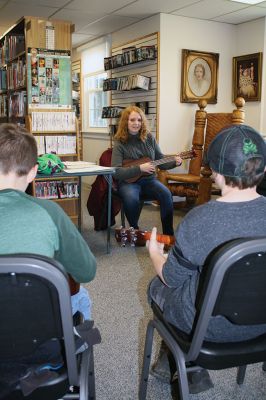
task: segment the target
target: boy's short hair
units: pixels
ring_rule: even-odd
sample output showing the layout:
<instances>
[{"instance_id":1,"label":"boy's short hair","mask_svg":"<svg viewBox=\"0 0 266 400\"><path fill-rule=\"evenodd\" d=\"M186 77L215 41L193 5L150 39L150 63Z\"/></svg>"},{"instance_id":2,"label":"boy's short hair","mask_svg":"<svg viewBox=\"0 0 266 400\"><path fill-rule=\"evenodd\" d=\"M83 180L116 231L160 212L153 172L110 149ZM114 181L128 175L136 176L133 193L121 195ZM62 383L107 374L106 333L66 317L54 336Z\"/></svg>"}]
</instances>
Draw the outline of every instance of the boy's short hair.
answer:
<instances>
[{"instance_id":1,"label":"boy's short hair","mask_svg":"<svg viewBox=\"0 0 266 400\"><path fill-rule=\"evenodd\" d=\"M264 175L264 171L266 163L266 145L261 135L254 129L246 125L232 125L222 130L213 140L209 146L207 157L208 164L212 170L224 176L227 184L232 186L236 186L242 189L255 186L260 182Z\"/></svg>"},{"instance_id":2,"label":"boy's short hair","mask_svg":"<svg viewBox=\"0 0 266 400\"><path fill-rule=\"evenodd\" d=\"M37 149L37 145L34 136L27 131L26 129L14 124L9 123L0 124L0 172L5 175L11 172L15 172L19 176L27 175L32 168L37 164L37 158L38 154Z\"/></svg>"}]
</instances>

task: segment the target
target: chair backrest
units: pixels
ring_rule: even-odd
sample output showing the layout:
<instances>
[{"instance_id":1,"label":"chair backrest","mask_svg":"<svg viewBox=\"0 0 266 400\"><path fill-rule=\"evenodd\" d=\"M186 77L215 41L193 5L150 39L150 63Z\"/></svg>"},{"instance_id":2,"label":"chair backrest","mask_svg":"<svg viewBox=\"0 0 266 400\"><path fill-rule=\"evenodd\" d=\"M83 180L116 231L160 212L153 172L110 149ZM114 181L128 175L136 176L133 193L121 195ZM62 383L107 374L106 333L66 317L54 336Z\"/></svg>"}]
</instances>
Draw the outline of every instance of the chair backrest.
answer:
<instances>
[{"instance_id":1,"label":"chair backrest","mask_svg":"<svg viewBox=\"0 0 266 400\"><path fill-rule=\"evenodd\" d=\"M193 148L198 156L191 160L189 166L189 173L196 175L200 175L202 166L205 165L204 161L209 145L218 132L222 129L229 125L234 124L243 124L245 115L243 108L245 101L243 98L240 97L235 100L235 104L237 108L232 111L232 113L208 113L205 109L207 105L207 101L203 99L200 100L198 104L199 108L196 112L195 121L195 126L193 138L192 142Z\"/></svg>"},{"instance_id":2,"label":"chair backrest","mask_svg":"<svg viewBox=\"0 0 266 400\"><path fill-rule=\"evenodd\" d=\"M190 354L198 354L205 336L210 317L213 315L222 315L229 319L232 323L239 325L243 325L266 324L266 292L265 288L266 282L266 237L260 238L250 238L236 239L228 242L213 251L209 256L204 265L197 295L197 314L196 321L193 332L193 338L190 350Z\"/></svg>"},{"instance_id":3,"label":"chair backrest","mask_svg":"<svg viewBox=\"0 0 266 400\"><path fill-rule=\"evenodd\" d=\"M65 358L69 382L73 385L78 385L78 371L75 350L70 292L67 275L60 264L54 260L43 256L27 254L16 254L14 255L4 255L0 256L0 354L1 362L6 359L15 363L20 361L24 357L32 355L41 344L52 339L58 339L62 345L62 353Z\"/></svg>"}]
</instances>

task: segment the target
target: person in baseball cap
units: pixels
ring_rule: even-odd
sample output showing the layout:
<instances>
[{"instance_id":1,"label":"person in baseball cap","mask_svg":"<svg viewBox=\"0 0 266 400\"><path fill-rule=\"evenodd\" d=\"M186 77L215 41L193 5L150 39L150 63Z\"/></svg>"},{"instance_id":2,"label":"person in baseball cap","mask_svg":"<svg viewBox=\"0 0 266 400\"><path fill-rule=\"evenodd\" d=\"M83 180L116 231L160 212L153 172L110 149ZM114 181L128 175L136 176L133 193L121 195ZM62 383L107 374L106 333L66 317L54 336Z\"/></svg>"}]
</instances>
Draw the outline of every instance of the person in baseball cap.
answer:
<instances>
[{"instance_id":1,"label":"person in baseball cap","mask_svg":"<svg viewBox=\"0 0 266 400\"><path fill-rule=\"evenodd\" d=\"M148 289L148 300L156 303L163 313L164 319L172 324L185 333L190 334L193 328L196 306L195 302L199 280L206 259L213 250L222 244L234 239L248 237L266 237L266 197L260 195L257 191L257 185L263 180L266 161L266 145L261 135L251 127L246 125L231 125L219 132L210 144L207 153L207 161L212 171L215 182L221 191L221 196L212 199L208 202L192 209L182 219L175 232L175 242L167 257L163 255L162 248L156 238L157 228L153 228L148 247L151 260L157 275L150 283ZM206 333L205 340L217 342L235 342L250 339L266 332L266 325L236 326L223 316L212 316ZM159 356L151 370L154 376L171 381L173 391L178 380L178 374L171 375L167 356L171 357L166 344L162 344L160 349ZM188 383L190 393L198 393L210 389L213 385L208 370L196 369L188 373Z\"/></svg>"},{"instance_id":2,"label":"person in baseball cap","mask_svg":"<svg viewBox=\"0 0 266 400\"><path fill-rule=\"evenodd\" d=\"M207 155L207 161L212 171L225 177L226 183L233 187L237 187L240 189L250 188L258 185L263 177L266 163L266 145L264 140L260 134L250 126L244 125L233 125L224 129L214 138L209 147Z\"/></svg>"}]
</instances>

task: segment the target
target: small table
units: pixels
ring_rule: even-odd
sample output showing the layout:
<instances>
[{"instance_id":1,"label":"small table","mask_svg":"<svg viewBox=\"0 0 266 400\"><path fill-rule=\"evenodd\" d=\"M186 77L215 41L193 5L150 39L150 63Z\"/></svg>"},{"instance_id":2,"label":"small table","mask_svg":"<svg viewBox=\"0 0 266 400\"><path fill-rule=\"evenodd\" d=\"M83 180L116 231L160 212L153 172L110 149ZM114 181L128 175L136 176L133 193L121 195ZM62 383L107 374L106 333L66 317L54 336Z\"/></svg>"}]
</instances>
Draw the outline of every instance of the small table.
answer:
<instances>
[{"instance_id":1,"label":"small table","mask_svg":"<svg viewBox=\"0 0 266 400\"><path fill-rule=\"evenodd\" d=\"M78 224L78 228L81 232L81 180L82 176L92 176L103 175L106 180L108 184L108 194L107 217L107 253L110 254L110 243L111 221L111 204L112 196L111 192L112 186L112 176L115 172L115 168L109 167L105 167L94 165L89 168L74 169L68 170L72 172L66 172L64 171L50 175L37 174L36 178L39 179L51 178L74 177L78 177L79 181L80 194L79 197L79 207Z\"/></svg>"}]
</instances>

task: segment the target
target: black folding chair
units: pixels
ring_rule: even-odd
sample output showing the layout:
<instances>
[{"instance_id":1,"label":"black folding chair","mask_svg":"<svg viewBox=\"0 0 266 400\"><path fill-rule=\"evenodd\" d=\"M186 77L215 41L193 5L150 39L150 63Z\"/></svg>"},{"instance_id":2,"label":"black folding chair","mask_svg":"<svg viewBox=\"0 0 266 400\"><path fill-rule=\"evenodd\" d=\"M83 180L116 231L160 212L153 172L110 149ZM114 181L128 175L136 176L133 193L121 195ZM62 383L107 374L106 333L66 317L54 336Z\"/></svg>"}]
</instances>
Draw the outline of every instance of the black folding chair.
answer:
<instances>
[{"instance_id":1,"label":"black folding chair","mask_svg":"<svg viewBox=\"0 0 266 400\"><path fill-rule=\"evenodd\" d=\"M20 255L0 256L0 362L2 373L0 384L2 379L2 392L0 389L0 400L28 400L78 399L82 400L95 399L93 346L91 345L81 353L77 355L73 328L73 322L69 287L67 275L59 263L47 257L26 254ZM26 372L33 368L32 375L34 381L42 380L42 369L49 369L50 359L46 360L47 355L43 349L43 345L59 342L61 365L57 366L51 375L46 381L39 383L35 389L26 397L23 388L26 367ZM76 387L73 393L69 392L70 386ZM3 384L3 376L7 371L5 382ZM14 371L17 375L14 379ZM2 394L6 391L6 395Z\"/></svg>"},{"instance_id":2,"label":"black folding chair","mask_svg":"<svg viewBox=\"0 0 266 400\"><path fill-rule=\"evenodd\" d=\"M246 366L253 363L264 362L266 358L266 333L252 339L239 342L217 343L204 340L210 317L216 315L223 315L236 325L249 325L266 324L266 237L254 239L239 239L228 242L212 253L202 269L207 271L203 284L200 283L197 295L197 302L196 306L197 312L193 329L191 335L186 334L164 320L163 313L156 304L152 303L154 318L149 323L147 329L143 365L139 389L139 400L145 399L146 395L150 364L154 329L156 329L161 337L166 343L174 358L177 370L180 400L185 400L189 399L189 392L187 372L200 367L211 370L215 370L238 367L237 383L242 384L245 376Z\"/></svg>"}]
</instances>

